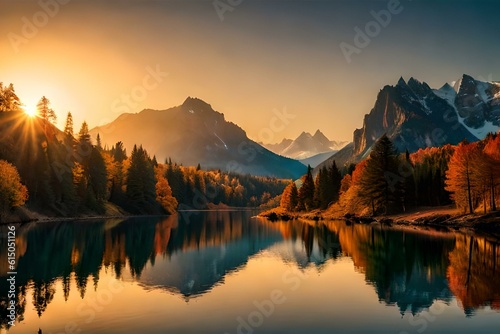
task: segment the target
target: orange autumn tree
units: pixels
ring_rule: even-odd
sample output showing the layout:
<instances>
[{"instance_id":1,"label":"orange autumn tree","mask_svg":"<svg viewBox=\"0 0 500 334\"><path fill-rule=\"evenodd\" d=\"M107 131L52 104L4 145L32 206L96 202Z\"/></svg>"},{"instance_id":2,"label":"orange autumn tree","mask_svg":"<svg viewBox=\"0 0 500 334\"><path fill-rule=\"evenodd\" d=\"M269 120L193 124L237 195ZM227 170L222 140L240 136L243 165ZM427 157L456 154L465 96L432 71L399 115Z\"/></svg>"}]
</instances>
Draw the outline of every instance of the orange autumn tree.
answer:
<instances>
[{"instance_id":1,"label":"orange autumn tree","mask_svg":"<svg viewBox=\"0 0 500 334\"><path fill-rule=\"evenodd\" d=\"M464 141L459 144L450 160L445 182L447 191L451 192L451 197L459 208L463 208L466 213L467 209L470 213L474 213L473 198L479 192L477 180L480 175L477 168L477 164L474 163L475 159L481 159L480 150L477 143L468 143Z\"/></svg>"},{"instance_id":2,"label":"orange autumn tree","mask_svg":"<svg viewBox=\"0 0 500 334\"><path fill-rule=\"evenodd\" d=\"M352 174L352 176L348 174L345 176L341 182L341 193L339 203L346 213L361 213L369 208L366 204L362 199L361 192L361 182L362 176L365 170L367 160L364 160L357 164Z\"/></svg>"},{"instance_id":3,"label":"orange autumn tree","mask_svg":"<svg viewBox=\"0 0 500 334\"><path fill-rule=\"evenodd\" d=\"M281 207L290 212L291 212L295 211L298 204L298 191L295 182L291 182L284 190L281 197L280 203L280 207Z\"/></svg>"},{"instance_id":4,"label":"orange autumn tree","mask_svg":"<svg viewBox=\"0 0 500 334\"><path fill-rule=\"evenodd\" d=\"M490 134L485 139L486 143L483 149L486 158L484 168L486 180L489 190L490 203L490 207L492 211L496 211L496 194L497 190L500 185L500 134Z\"/></svg>"}]
</instances>

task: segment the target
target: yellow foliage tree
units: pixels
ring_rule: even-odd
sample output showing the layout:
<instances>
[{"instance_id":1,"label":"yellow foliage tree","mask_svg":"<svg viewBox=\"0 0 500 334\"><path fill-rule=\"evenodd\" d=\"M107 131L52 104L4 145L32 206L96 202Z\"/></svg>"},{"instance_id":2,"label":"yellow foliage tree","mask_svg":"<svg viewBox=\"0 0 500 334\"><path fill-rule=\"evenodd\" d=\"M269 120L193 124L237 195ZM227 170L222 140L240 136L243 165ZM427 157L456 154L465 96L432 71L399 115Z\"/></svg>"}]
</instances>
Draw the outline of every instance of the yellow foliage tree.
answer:
<instances>
[{"instance_id":1,"label":"yellow foliage tree","mask_svg":"<svg viewBox=\"0 0 500 334\"><path fill-rule=\"evenodd\" d=\"M19 174L16 167L4 160L0 160L0 217L7 213L11 208L23 205L28 198L28 191L26 187L21 182Z\"/></svg>"},{"instance_id":2,"label":"yellow foliage tree","mask_svg":"<svg viewBox=\"0 0 500 334\"><path fill-rule=\"evenodd\" d=\"M178 203L175 197L173 197L171 188L167 180L164 176L164 169L162 164L155 168L155 172L157 181L156 186L156 200L162 207L167 213L171 214L175 213L178 205Z\"/></svg>"}]
</instances>

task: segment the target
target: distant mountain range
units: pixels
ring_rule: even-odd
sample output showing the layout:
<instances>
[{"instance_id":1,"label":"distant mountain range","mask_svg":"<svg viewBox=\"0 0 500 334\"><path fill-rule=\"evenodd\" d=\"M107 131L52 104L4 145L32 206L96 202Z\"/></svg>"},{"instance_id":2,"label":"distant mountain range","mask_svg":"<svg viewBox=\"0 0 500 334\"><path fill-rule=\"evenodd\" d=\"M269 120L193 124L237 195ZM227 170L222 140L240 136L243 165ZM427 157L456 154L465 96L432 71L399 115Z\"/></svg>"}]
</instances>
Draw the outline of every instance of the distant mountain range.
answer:
<instances>
[{"instance_id":1,"label":"distant mountain range","mask_svg":"<svg viewBox=\"0 0 500 334\"><path fill-rule=\"evenodd\" d=\"M349 143L346 141L335 141L329 140L319 129L312 135L307 132L303 132L294 140L285 138L280 143L272 144L260 144L277 154L302 161L305 164L315 165L333 154Z\"/></svg>"},{"instance_id":2,"label":"distant mountain range","mask_svg":"<svg viewBox=\"0 0 500 334\"><path fill-rule=\"evenodd\" d=\"M141 144L161 162L170 157L173 161L187 165L201 164L203 168L297 179L305 172L305 165L320 167L331 164L333 160L340 166L358 162L367 157L376 141L384 134L392 140L397 150L413 152L421 148L446 144L456 144L463 140L474 141L484 138L488 132L497 132L500 128L500 83L479 81L465 74L458 80L434 90L427 84L411 77L407 82L402 78L393 86L387 85L378 93L374 106L364 119L362 127L354 131L352 143L331 141L319 129L312 135L304 131L295 139L284 139L278 144L262 144L252 141L240 127L225 120L224 115L212 109L210 105L200 99L188 97L182 105L165 110L144 110L136 114L123 114L111 123L91 130L91 135L95 138L99 132L103 144L110 146L121 140L130 153L134 144Z\"/></svg>"},{"instance_id":3,"label":"distant mountain range","mask_svg":"<svg viewBox=\"0 0 500 334\"><path fill-rule=\"evenodd\" d=\"M141 145L160 162L170 158L175 162L188 166L196 166L199 162L204 169L215 169L246 174L296 179L306 172L306 167L298 161L277 155L248 138L244 130L233 123L226 121L223 114L213 110L211 106L200 99L188 97L182 105L165 110L155 110L147 109L135 114L126 113L121 115L109 124L94 128L89 132L94 139L99 134L101 138L102 144L110 147L120 141L125 145L127 152L131 152L134 144Z\"/></svg>"},{"instance_id":4,"label":"distant mountain range","mask_svg":"<svg viewBox=\"0 0 500 334\"><path fill-rule=\"evenodd\" d=\"M456 81L453 88L450 84L445 84L439 89L431 89L427 83L411 78L406 82L402 77L395 86L386 86L379 92L374 106L369 114L365 115L362 128L355 130L353 134L353 142L316 167L332 164L334 159L338 165L346 165L350 163L356 163L367 157L376 141L385 133L393 142L398 151L403 152L407 150L412 153L420 148L435 146L440 146L447 143L456 144L463 140L474 141L484 138L488 132L497 132L500 127L500 83L478 81L467 75L463 75L461 79Z\"/></svg>"}]
</instances>

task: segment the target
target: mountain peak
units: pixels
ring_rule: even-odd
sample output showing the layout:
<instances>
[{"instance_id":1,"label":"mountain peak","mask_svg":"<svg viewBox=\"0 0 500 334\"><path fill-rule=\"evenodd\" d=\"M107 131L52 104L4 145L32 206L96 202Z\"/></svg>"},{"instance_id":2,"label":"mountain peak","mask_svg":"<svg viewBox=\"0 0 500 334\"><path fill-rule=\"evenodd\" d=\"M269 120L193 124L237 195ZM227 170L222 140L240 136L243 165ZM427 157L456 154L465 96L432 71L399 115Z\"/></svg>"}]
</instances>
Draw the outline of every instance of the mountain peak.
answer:
<instances>
[{"instance_id":1,"label":"mountain peak","mask_svg":"<svg viewBox=\"0 0 500 334\"><path fill-rule=\"evenodd\" d=\"M441 88L438 89L441 91L450 91L455 89L448 83L445 83Z\"/></svg>"},{"instance_id":2,"label":"mountain peak","mask_svg":"<svg viewBox=\"0 0 500 334\"><path fill-rule=\"evenodd\" d=\"M313 136L309 133L304 131L296 138L296 140L300 138L310 138Z\"/></svg>"},{"instance_id":3,"label":"mountain peak","mask_svg":"<svg viewBox=\"0 0 500 334\"><path fill-rule=\"evenodd\" d=\"M462 75L462 80L465 81L474 81L474 78L472 76L465 74Z\"/></svg>"},{"instance_id":4,"label":"mountain peak","mask_svg":"<svg viewBox=\"0 0 500 334\"><path fill-rule=\"evenodd\" d=\"M316 140L320 142L328 144L330 141L319 129L314 133L313 138Z\"/></svg>"},{"instance_id":5,"label":"mountain peak","mask_svg":"<svg viewBox=\"0 0 500 334\"><path fill-rule=\"evenodd\" d=\"M403 78L402 75L398 81L397 86L401 86L403 87L407 85L407 84Z\"/></svg>"},{"instance_id":6,"label":"mountain peak","mask_svg":"<svg viewBox=\"0 0 500 334\"><path fill-rule=\"evenodd\" d=\"M318 129L317 129L313 136L313 137L319 135L325 135Z\"/></svg>"},{"instance_id":7,"label":"mountain peak","mask_svg":"<svg viewBox=\"0 0 500 334\"><path fill-rule=\"evenodd\" d=\"M412 77L411 77L408 82L408 85L421 85L421 82L419 80Z\"/></svg>"},{"instance_id":8,"label":"mountain peak","mask_svg":"<svg viewBox=\"0 0 500 334\"><path fill-rule=\"evenodd\" d=\"M201 112L206 111L213 110L211 106L211 105L200 99L195 97L194 98L189 96L186 99L183 103L182 106L183 109L191 112L196 111Z\"/></svg>"}]
</instances>

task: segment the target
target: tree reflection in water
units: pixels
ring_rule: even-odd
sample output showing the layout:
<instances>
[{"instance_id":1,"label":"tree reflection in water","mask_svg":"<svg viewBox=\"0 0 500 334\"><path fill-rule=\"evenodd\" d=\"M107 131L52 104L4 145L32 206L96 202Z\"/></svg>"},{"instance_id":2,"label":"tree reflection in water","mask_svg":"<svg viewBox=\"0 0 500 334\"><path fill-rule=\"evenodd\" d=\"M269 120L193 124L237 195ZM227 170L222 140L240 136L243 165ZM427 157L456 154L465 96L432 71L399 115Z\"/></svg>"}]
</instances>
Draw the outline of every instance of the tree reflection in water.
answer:
<instances>
[{"instance_id":1,"label":"tree reflection in water","mask_svg":"<svg viewBox=\"0 0 500 334\"><path fill-rule=\"evenodd\" d=\"M35 310L40 317L54 298L56 282L61 282L64 300L69 298L71 282L75 282L81 299L85 297L88 282L92 281L97 290L99 283L99 274L103 268L110 270L116 278L122 278L127 273L133 280L142 281L144 287L148 286L148 277L142 278L145 268L154 268L156 260L168 261L175 257L183 260L175 268L176 272L161 276L162 281L154 285L182 294L186 297L203 294L222 281L226 274L245 265L249 257L274 245L300 242L303 251L281 254L284 260L288 256L301 267L313 264L319 268L340 257L350 257L358 271L364 273L366 282L374 287L380 302L397 306L402 315L407 311L417 314L439 300L449 303L455 295L467 316L472 316L476 310L487 307L500 311L500 290L498 241L478 236L430 231L416 231L364 225L347 225L343 222L327 222L307 223L299 221L277 222L250 218L250 213L234 212L210 212L191 215L188 223L179 216L86 222L65 222L19 226L16 239L17 285L16 311L18 321L22 320L26 305L26 293L32 293ZM2 327L7 327L7 277L0 277ZM4 274L7 270L6 239L0 239L0 268ZM0 226L0 234L5 235L6 226ZM207 262L212 266L208 271Z\"/></svg>"}]
</instances>

